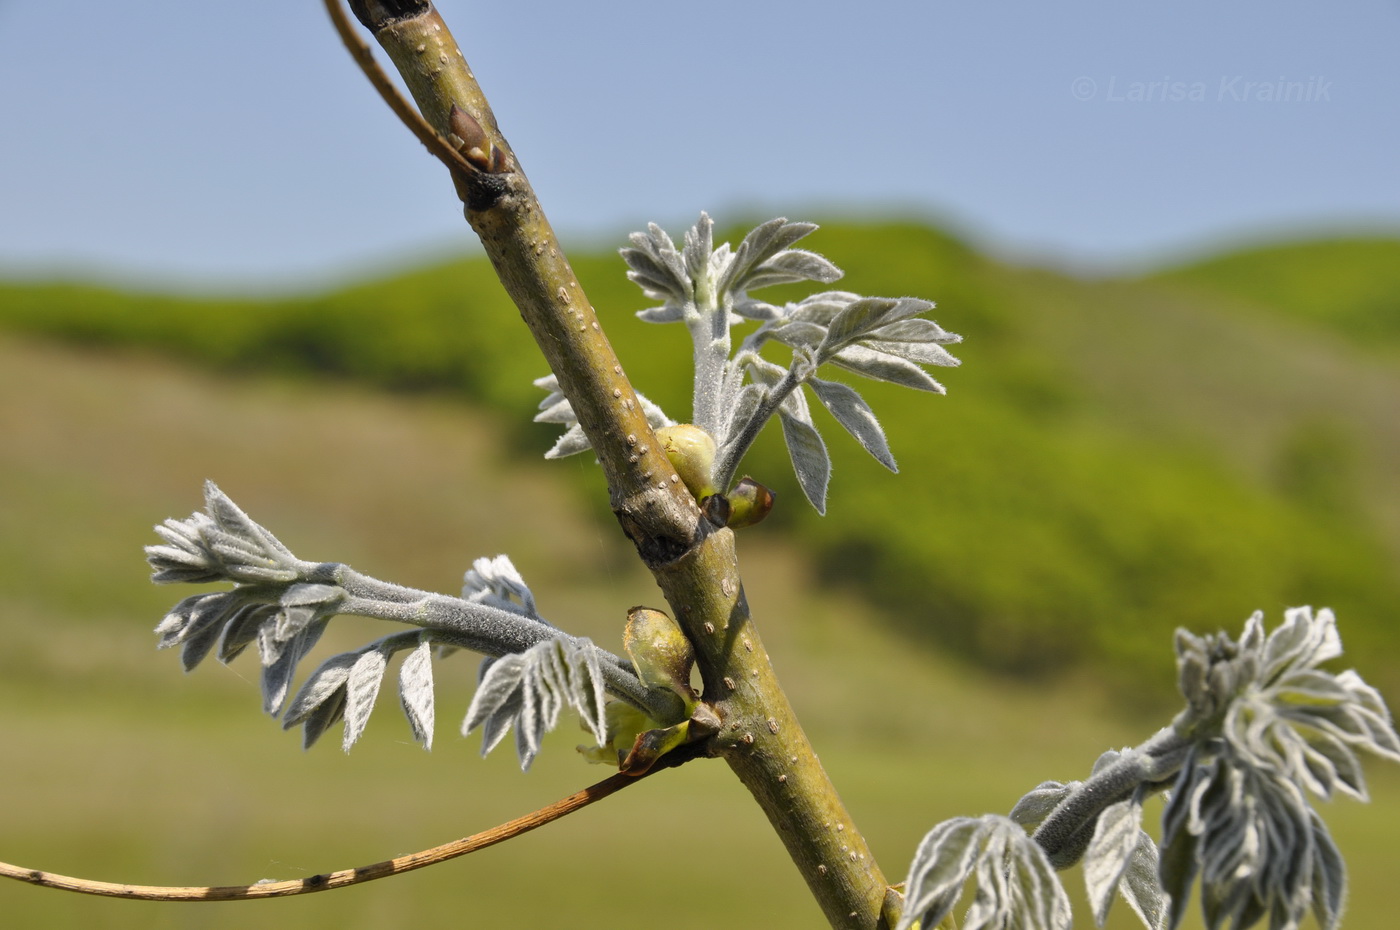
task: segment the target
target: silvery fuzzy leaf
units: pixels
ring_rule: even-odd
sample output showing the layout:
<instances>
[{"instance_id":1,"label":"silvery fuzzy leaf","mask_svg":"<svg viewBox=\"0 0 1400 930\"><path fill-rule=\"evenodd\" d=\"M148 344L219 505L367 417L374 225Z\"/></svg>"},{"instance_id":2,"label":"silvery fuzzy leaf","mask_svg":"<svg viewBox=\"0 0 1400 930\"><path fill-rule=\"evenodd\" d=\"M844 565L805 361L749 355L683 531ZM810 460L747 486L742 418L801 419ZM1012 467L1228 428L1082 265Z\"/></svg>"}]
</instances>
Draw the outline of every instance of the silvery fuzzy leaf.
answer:
<instances>
[{"instance_id":1,"label":"silvery fuzzy leaf","mask_svg":"<svg viewBox=\"0 0 1400 930\"><path fill-rule=\"evenodd\" d=\"M297 665L319 639L329 621L327 617L313 622L294 636L290 642L282 645L273 661L267 662L267 652L263 656L264 662L261 681L265 713L277 717L286 700L291 681ZM265 626L260 629L259 646L263 646L264 638L260 632Z\"/></svg>"},{"instance_id":2,"label":"silvery fuzzy leaf","mask_svg":"<svg viewBox=\"0 0 1400 930\"><path fill-rule=\"evenodd\" d=\"M557 459L584 452L591 448L591 444L580 425L576 424L566 431L549 451L545 455L545 459Z\"/></svg>"},{"instance_id":3,"label":"silvery fuzzy leaf","mask_svg":"<svg viewBox=\"0 0 1400 930\"><path fill-rule=\"evenodd\" d=\"M276 580L294 580L297 575L294 556L275 536L251 519L239 508L211 480L205 483L206 511L221 533L208 533L209 538L220 539L226 534L246 547L248 552L257 558L259 564L240 565L236 563L226 566L237 581L236 571L240 568L256 568L266 572L275 572L280 576Z\"/></svg>"},{"instance_id":4,"label":"silvery fuzzy leaf","mask_svg":"<svg viewBox=\"0 0 1400 930\"><path fill-rule=\"evenodd\" d=\"M732 311L737 319L736 323L745 319L759 321L770 321L779 319L784 316L783 310L768 302L744 295L735 295L732 300Z\"/></svg>"},{"instance_id":5,"label":"silvery fuzzy leaf","mask_svg":"<svg viewBox=\"0 0 1400 930\"><path fill-rule=\"evenodd\" d=\"M804 250L790 249L778 253L758 267L744 279L742 286L746 291L755 290L770 286L793 283L807 280L828 284L840 279L843 273L837 266L819 254Z\"/></svg>"},{"instance_id":6,"label":"silvery fuzzy leaf","mask_svg":"<svg viewBox=\"0 0 1400 930\"><path fill-rule=\"evenodd\" d=\"M896 463L890 452L883 430L870 407L855 390L844 384L811 377L807 381L823 405L852 436L879 462L892 472L899 472Z\"/></svg>"},{"instance_id":7,"label":"silvery fuzzy leaf","mask_svg":"<svg viewBox=\"0 0 1400 930\"><path fill-rule=\"evenodd\" d=\"M257 548L271 554L291 556L290 552L269 532L254 521L211 481L206 481L205 486L206 511L212 520L222 529L241 539L257 544Z\"/></svg>"},{"instance_id":8,"label":"silvery fuzzy leaf","mask_svg":"<svg viewBox=\"0 0 1400 930\"><path fill-rule=\"evenodd\" d=\"M636 311L635 316L644 322L653 323L668 323L684 321L685 315L684 305L679 303L667 303L661 306Z\"/></svg>"},{"instance_id":9,"label":"silvery fuzzy leaf","mask_svg":"<svg viewBox=\"0 0 1400 930\"><path fill-rule=\"evenodd\" d=\"M180 520L169 518L153 528L155 533L166 541L167 545L149 547L158 550L170 549L170 557L186 564L195 564L203 535L206 527L214 525L213 520L203 511L195 511L190 517Z\"/></svg>"},{"instance_id":10,"label":"silvery fuzzy leaf","mask_svg":"<svg viewBox=\"0 0 1400 930\"><path fill-rule=\"evenodd\" d=\"M900 304L896 299L862 297L846 305L829 322L825 348L833 351L868 334L885 323L896 321L887 319Z\"/></svg>"},{"instance_id":11,"label":"silvery fuzzy leaf","mask_svg":"<svg viewBox=\"0 0 1400 930\"><path fill-rule=\"evenodd\" d=\"M560 389L556 378L553 374L534 380L534 385L549 393L540 404L540 412L535 418L535 422L548 422L568 426L566 431L546 455L546 459L561 458L591 449L591 443L583 432L571 405ZM639 393L637 400L652 428L657 429L675 424L658 405Z\"/></svg>"},{"instance_id":12,"label":"silvery fuzzy leaf","mask_svg":"<svg viewBox=\"0 0 1400 930\"><path fill-rule=\"evenodd\" d=\"M409 722L415 741L421 742L426 750L431 750L434 725L434 683L432 667L432 647L428 636L422 635L418 646L405 657L400 667L399 684L401 706Z\"/></svg>"},{"instance_id":13,"label":"silvery fuzzy leaf","mask_svg":"<svg viewBox=\"0 0 1400 930\"><path fill-rule=\"evenodd\" d=\"M771 387L776 386L787 375L787 370L755 354L745 354L744 363L746 369L756 383Z\"/></svg>"},{"instance_id":14,"label":"silvery fuzzy leaf","mask_svg":"<svg viewBox=\"0 0 1400 930\"><path fill-rule=\"evenodd\" d=\"M1141 838L1142 804L1135 798L1130 798L1106 807L1098 817L1090 844L1082 861L1088 897L1096 921L1101 927L1106 920L1109 907Z\"/></svg>"},{"instance_id":15,"label":"silvery fuzzy leaf","mask_svg":"<svg viewBox=\"0 0 1400 930\"><path fill-rule=\"evenodd\" d=\"M918 920L923 927L936 928L951 912L969 879L973 879L978 892L960 926L965 930L1067 930L1070 924L1069 899L1040 847L1018 825L1003 816L987 815L980 818L960 818L940 824L924 838L916 852L906 884L906 907L896 930L907 930Z\"/></svg>"},{"instance_id":16,"label":"silvery fuzzy leaf","mask_svg":"<svg viewBox=\"0 0 1400 930\"><path fill-rule=\"evenodd\" d=\"M186 672L193 670L208 654L219 639L223 631L230 612L226 607L217 611L209 610L210 617L204 623L202 617L192 621L184 633L181 657L182 664Z\"/></svg>"},{"instance_id":17,"label":"silvery fuzzy leaf","mask_svg":"<svg viewBox=\"0 0 1400 930\"><path fill-rule=\"evenodd\" d=\"M1369 685L1353 670L1347 670L1336 676L1337 683L1345 689L1349 697L1347 705L1328 717L1329 722L1359 745L1364 745L1368 751L1394 761L1400 761L1400 737L1395 732L1391 715L1378 691Z\"/></svg>"},{"instance_id":18,"label":"silvery fuzzy leaf","mask_svg":"<svg viewBox=\"0 0 1400 930\"><path fill-rule=\"evenodd\" d=\"M917 365L894 356L857 345L847 345L828 360L832 364L863 376L929 392L942 394L946 392L942 385L931 377Z\"/></svg>"},{"instance_id":19,"label":"silvery fuzzy leaf","mask_svg":"<svg viewBox=\"0 0 1400 930\"><path fill-rule=\"evenodd\" d=\"M171 545L154 545L145 547L146 556L153 569L152 581L159 584L168 583L204 583L225 580L222 567L210 559L207 548L184 522L169 519L154 528L157 534L170 541ZM204 514L196 514L190 519L192 523ZM193 541L188 538L192 535L196 536Z\"/></svg>"},{"instance_id":20,"label":"silvery fuzzy leaf","mask_svg":"<svg viewBox=\"0 0 1400 930\"><path fill-rule=\"evenodd\" d=\"M377 698L386 669L388 656L383 650L375 648L362 652L351 667L346 680L346 699L344 713L345 722L342 749L347 752L361 736Z\"/></svg>"},{"instance_id":21,"label":"silvery fuzzy leaf","mask_svg":"<svg viewBox=\"0 0 1400 930\"><path fill-rule=\"evenodd\" d=\"M200 584L223 581L227 578L221 567L180 567L161 557L160 552L161 547L147 547L147 556L152 565L151 581L155 584Z\"/></svg>"},{"instance_id":22,"label":"silvery fuzzy leaf","mask_svg":"<svg viewBox=\"0 0 1400 930\"><path fill-rule=\"evenodd\" d=\"M575 709L601 745L606 739L604 713L604 688L597 649L586 639L570 639L561 637L539 643L523 652L502 656L486 670L463 724L464 735L479 726L483 727L483 755L493 749L510 726L515 727L517 748L523 769L527 769L538 752L543 733L554 728L562 708Z\"/></svg>"},{"instance_id":23,"label":"silvery fuzzy leaf","mask_svg":"<svg viewBox=\"0 0 1400 930\"><path fill-rule=\"evenodd\" d=\"M814 323L828 327L838 315L853 303L863 299L858 295L850 292L838 291L828 291L806 297L797 303L788 305L784 316L790 319Z\"/></svg>"},{"instance_id":24,"label":"silvery fuzzy leaf","mask_svg":"<svg viewBox=\"0 0 1400 930\"><path fill-rule=\"evenodd\" d=\"M320 707L340 694L338 701L343 710L345 686L351 670L360 657L361 651L356 650L329 657L309 676L290 702L282 718L283 728L288 729L304 722ZM307 745L315 740L310 738Z\"/></svg>"},{"instance_id":25,"label":"silvery fuzzy leaf","mask_svg":"<svg viewBox=\"0 0 1400 930\"><path fill-rule=\"evenodd\" d=\"M962 342L962 336L948 332L931 319L912 318L894 322L880 328L871 338L883 341L914 343L956 344Z\"/></svg>"},{"instance_id":26,"label":"silvery fuzzy leaf","mask_svg":"<svg viewBox=\"0 0 1400 930\"><path fill-rule=\"evenodd\" d=\"M532 385L546 392L546 397L539 403L538 408L542 409L552 406L565 397L558 383L557 376L551 373L532 380Z\"/></svg>"},{"instance_id":27,"label":"silvery fuzzy leaf","mask_svg":"<svg viewBox=\"0 0 1400 930\"><path fill-rule=\"evenodd\" d=\"M1301 789L1276 769L1258 767L1226 741L1217 739L1198 743L1182 769L1164 815L1160 871L1164 888L1172 897L1169 926L1175 927L1184 909L1193 874L1200 877L1202 910L1209 930L1225 926L1244 927L1270 913L1272 927L1296 927L1313 902L1314 869L1329 856L1317 846L1325 828L1317 814L1308 807Z\"/></svg>"},{"instance_id":28,"label":"silvery fuzzy leaf","mask_svg":"<svg viewBox=\"0 0 1400 930\"><path fill-rule=\"evenodd\" d=\"M327 613L310 606L291 606L282 608L276 613L272 628L274 637L277 642L282 643L288 641L318 617L328 615Z\"/></svg>"},{"instance_id":29,"label":"silvery fuzzy leaf","mask_svg":"<svg viewBox=\"0 0 1400 930\"><path fill-rule=\"evenodd\" d=\"M1260 679L1270 684L1280 675L1295 668L1311 668L1342 654L1342 648L1332 611L1324 608L1314 618L1311 608L1304 607L1285 610L1285 622L1270 635L1264 643Z\"/></svg>"},{"instance_id":30,"label":"silvery fuzzy leaf","mask_svg":"<svg viewBox=\"0 0 1400 930\"><path fill-rule=\"evenodd\" d=\"M809 223L789 222L784 218L776 218L760 225L749 232L736 250L732 259L716 284L716 292L720 294L748 290L747 281L762 264L816 229L817 225Z\"/></svg>"},{"instance_id":31,"label":"silvery fuzzy leaf","mask_svg":"<svg viewBox=\"0 0 1400 930\"><path fill-rule=\"evenodd\" d=\"M807 347L814 348L821 344L826 335L826 329L818 324L807 322L805 321L784 321L766 330L765 336L783 344L793 347Z\"/></svg>"},{"instance_id":32,"label":"silvery fuzzy leaf","mask_svg":"<svg viewBox=\"0 0 1400 930\"><path fill-rule=\"evenodd\" d=\"M650 400L642 394L636 393L638 402L653 430L675 425L677 421L669 417L660 406Z\"/></svg>"},{"instance_id":33,"label":"silvery fuzzy leaf","mask_svg":"<svg viewBox=\"0 0 1400 930\"><path fill-rule=\"evenodd\" d=\"M303 750L311 748L328 729L343 718L346 699L345 689L341 688L333 693L329 698L314 708L303 722Z\"/></svg>"},{"instance_id":34,"label":"silvery fuzzy leaf","mask_svg":"<svg viewBox=\"0 0 1400 930\"><path fill-rule=\"evenodd\" d=\"M658 224L649 223L646 234L633 234L631 238L634 243L643 244L639 237L643 237L647 249L661 264L676 281L686 281L684 263L672 239Z\"/></svg>"},{"instance_id":35,"label":"silvery fuzzy leaf","mask_svg":"<svg viewBox=\"0 0 1400 930\"><path fill-rule=\"evenodd\" d=\"M716 437L717 445L722 449L748 426L768 394L767 386L753 384L747 384L739 391L735 400L726 406L730 413L730 417L720 436Z\"/></svg>"},{"instance_id":36,"label":"silvery fuzzy leaf","mask_svg":"<svg viewBox=\"0 0 1400 930\"><path fill-rule=\"evenodd\" d=\"M522 690L516 689L509 692L505 699L499 704L498 709L481 724L482 734L482 756L484 757L496 748L510 729L513 721L520 715L524 702ZM470 732L464 721L463 736Z\"/></svg>"},{"instance_id":37,"label":"silvery fuzzy leaf","mask_svg":"<svg viewBox=\"0 0 1400 930\"><path fill-rule=\"evenodd\" d=\"M246 647L257 638L258 632L262 625L275 619L277 606L268 604L250 604L242 607L232 614L228 621L224 626L219 644L218 659L226 665L243 652Z\"/></svg>"},{"instance_id":38,"label":"silvery fuzzy leaf","mask_svg":"<svg viewBox=\"0 0 1400 930\"><path fill-rule=\"evenodd\" d=\"M1316 666L1341 654L1332 612L1297 608L1287 612L1285 623L1265 637L1258 613L1251 618L1238 645L1223 634L1201 638L1179 635L1179 683L1189 703L1175 724L1180 731L1216 719L1219 732L1242 761L1256 767L1272 768L1324 798L1336 789L1365 801L1367 794L1357 751L1364 750L1400 761L1399 744L1380 696L1353 673L1332 674Z\"/></svg>"},{"instance_id":39,"label":"silvery fuzzy leaf","mask_svg":"<svg viewBox=\"0 0 1400 930\"><path fill-rule=\"evenodd\" d=\"M221 599L226 597L226 592L207 592L186 597L177 603L158 624L154 631L160 638L157 645L159 649L169 648L182 642L188 627L200 606L212 598Z\"/></svg>"},{"instance_id":40,"label":"silvery fuzzy leaf","mask_svg":"<svg viewBox=\"0 0 1400 930\"><path fill-rule=\"evenodd\" d=\"M1289 770L1310 790L1322 797L1330 797L1332 789L1336 788L1358 800L1365 801L1369 799L1359 758L1346 744L1324 732L1315 731L1301 739L1285 745L1285 755L1289 761Z\"/></svg>"},{"instance_id":41,"label":"silvery fuzzy leaf","mask_svg":"<svg viewBox=\"0 0 1400 930\"><path fill-rule=\"evenodd\" d=\"M784 437L795 472L802 490L819 514L825 514L826 498L830 476L830 458L824 443L811 422L792 415L786 403L778 410Z\"/></svg>"},{"instance_id":42,"label":"silvery fuzzy leaf","mask_svg":"<svg viewBox=\"0 0 1400 930\"><path fill-rule=\"evenodd\" d=\"M684 234L683 257L687 276L693 283L710 278L711 269L711 256L714 249L713 240L713 224L707 213L702 212L697 223Z\"/></svg>"},{"instance_id":43,"label":"silvery fuzzy leaf","mask_svg":"<svg viewBox=\"0 0 1400 930\"><path fill-rule=\"evenodd\" d=\"M636 274L654 283L659 289L653 296L660 298L670 295L684 302L691 298L690 280L686 273L684 263L672 240L658 225L651 223L645 233L633 233L629 238L636 250L623 249L623 257Z\"/></svg>"},{"instance_id":44,"label":"silvery fuzzy leaf","mask_svg":"<svg viewBox=\"0 0 1400 930\"><path fill-rule=\"evenodd\" d=\"M678 306L676 302L685 300L684 292L665 267L648 253L640 249L622 249L621 254L625 262L629 265L628 278L639 286L648 298L665 301L664 307Z\"/></svg>"},{"instance_id":45,"label":"silvery fuzzy leaf","mask_svg":"<svg viewBox=\"0 0 1400 930\"><path fill-rule=\"evenodd\" d=\"M1378 691L1366 683L1355 670L1346 670L1336 676L1337 682L1348 692L1355 707L1384 719L1388 724L1390 720L1390 713L1386 704Z\"/></svg>"},{"instance_id":46,"label":"silvery fuzzy leaf","mask_svg":"<svg viewBox=\"0 0 1400 930\"><path fill-rule=\"evenodd\" d=\"M1170 800L1163 818L1163 846L1159 853L1158 877L1167 901L1165 926L1169 928L1176 928L1184 917L1191 895L1191 889L1199 869L1197 850L1200 845L1198 837L1185 829L1172 829L1168 824L1169 815L1173 816L1173 823L1180 824L1187 816L1185 804L1175 810Z\"/></svg>"},{"instance_id":47,"label":"silvery fuzzy leaf","mask_svg":"<svg viewBox=\"0 0 1400 930\"><path fill-rule=\"evenodd\" d=\"M507 555L502 554L492 558L478 558L473 563L473 567L465 574L462 597L469 602L487 604L540 619L533 594Z\"/></svg>"},{"instance_id":48,"label":"silvery fuzzy leaf","mask_svg":"<svg viewBox=\"0 0 1400 930\"><path fill-rule=\"evenodd\" d=\"M937 344L929 342L909 342L887 341L880 339L867 339L861 341L861 345L873 350L898 357L918 364L951 367L959 367L962 362Z\"/></svg>"},{"instance_id":49,"label":"silvery fuzzy leaf","mask_svg":"<svg viewBox=\"0 0 1400 930\"><path fill-rule=\"evenodd\" d=\"M1117 750L1107 750L1098 757L1091 769L1091 776L1097 775L1101 772L1106 770L1115 764L1132 750L1121 751Z\"/></svg>"},{"instance_id":50,"label":"silvery fuzzy leaf","mask_svg":"<svg viewBox=\"0 0 1400 930\"><path fill-rule=\"evenodd\" d=\"M928 311L933 307L933 303L913 298L862 298L849 304L832 319L823 349L827 355L850 343L870 336L882 327Z\"/></svg>"},{"instance_id":51,"label":"silvery fuzzy leaf","mask_svg":"<svg viewBox=\"0 0 1400 930\"><path fill-rule=\"evenodd\" d=\"M1130 858L1118 888L1125 901L1149 930L1164 930L1167 918L1168 902L1167 896L1159 881L1159 866L1157 846L1146 832L1139 832L1139 841Z\"/></svg>"},{"instance_id":52,"label":"silvery fuzzy leaf","mask_svg":"<svg viewBox=\"0 0 1400 930\"><path fill-rule=\"evenodd\" d=\"M905 886L905 909L896 930L909 930L917 921L924 927L936 928L949 914L960 895L962 886L970 876L989 827L981 819L962 817L942 822L926 835L916 851Z\"/></svg>"},{"instance_id":53,"label":"silvery fuzzy leaf","mask_svg":"<svg viewBox=\"0 0 1400 930\"><path fill-rule=\"evenodd\" d=\"M1314 813L1313 822L1313 846L1314 852L1311 894L1313 913L1321 930L1334 930L1339 925L1346 897L1347 881L1345 864L1340 853L1321 820Z\"/></svg>"},{"instance_id":54,"label":"silvery fuzzy leaf","mask_svg":"<svg viewBox=\"0 0 1400 930\"><path fill-rule=\"evenodd\" d=\"M167 520L155 530L166 544L146 547L147 559L153 570L152 580L159 583L229 580L242 583L285 583L298 579L301 566L288 550L267 531L249 518L211 482L205 482L205 510L182 520Z\"/></svg>"},{"instance_id":55,"label":"silvery fuzzy leaf","mask_svg":"<svg viewBox=\"0 0 1400 930\"><path fill-rule=\"evenodd\" d=\"M533 418L533 422L566 425L577 423L577 416L574 412L570 402L561 395L561 399L547 407L543 407L539 413Z\"/></svg>"},{"instance_id":56,"label":"silvery fuzzy leaf","mask_svg":"<svg viewBox=\"0 0 1400 930\"><path fill-rule=\"evenodd\" d=\"M1045 781L1019 800L1008 815L1010 819L1026 828L1038 826L1042 822L1066 799L1080 786L1081 782L1075 781L1064 783L1056 781Z\"/></svg>"},{"instance_id":57,"label":"silvery fuzzy leaf","mask_svg":"<svg viewBox=\"0 0 1400 930\"><path fill-rule=\"evenodd\" d=\"M321 606L338 604L344 597L344 591L337 586L315 583L302 583L289 586L278 601L284 606Z\"/></svg>"}]
</instances>

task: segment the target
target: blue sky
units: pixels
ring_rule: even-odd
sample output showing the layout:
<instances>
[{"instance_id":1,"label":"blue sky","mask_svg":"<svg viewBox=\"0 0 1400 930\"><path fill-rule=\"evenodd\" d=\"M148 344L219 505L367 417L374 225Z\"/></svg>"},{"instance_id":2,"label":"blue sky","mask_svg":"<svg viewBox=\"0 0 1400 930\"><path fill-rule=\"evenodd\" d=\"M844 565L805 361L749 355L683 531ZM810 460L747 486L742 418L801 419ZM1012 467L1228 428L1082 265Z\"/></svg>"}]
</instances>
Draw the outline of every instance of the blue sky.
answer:
<instances>
[{"instance_id":1,"label":"blue sky","mask_svg":"<svg viewBox=\"0 0 1400 930\"><path fill-rule=\"evenodd\" d=\"M999 253L1087 267L1119 267L1239 240L1356 229L1400 232L1400 2L1307 3L1278 0L1041 3L747 2L476 3L448 0L440 3L557 228L570 240L613 244L650 219L679 231L703 208L719 219L901 214L939 220ZM0 274L68 272L251 289L312 284L442 256L472 245L444 172L394 121L344 54L316 0L89 2L66 5L60 19L49 0L0 0Z\"/></svg>"}]
</instances>

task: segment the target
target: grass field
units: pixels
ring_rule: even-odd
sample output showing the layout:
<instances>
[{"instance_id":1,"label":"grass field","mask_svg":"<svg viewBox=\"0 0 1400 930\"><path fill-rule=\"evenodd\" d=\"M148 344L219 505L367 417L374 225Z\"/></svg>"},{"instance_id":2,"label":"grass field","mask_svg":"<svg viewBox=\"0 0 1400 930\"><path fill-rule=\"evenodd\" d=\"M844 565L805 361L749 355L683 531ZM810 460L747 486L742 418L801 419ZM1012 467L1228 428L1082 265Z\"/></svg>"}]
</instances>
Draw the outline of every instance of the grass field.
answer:
<instances>
[{"instance_id":1,"label":"grass field","mask_svg":"<svg viewBox=\"0 0 1400 930\"><path fill-rule=\"evenodd\" d=\"M80 350L0 335L0 793L0 858L26 866L123 882L217 884L298 877L397 855L473 832L553 800L607 774L576 759L573 733L558 732L528 775L505 752L486 760L453 732L470 697L476 664L469 658L438 667L438 746L430 755L415 747L391 700L377 711L364 740L346 757L328 740L309 753L259 712L254 659L180 673L176 655L155 653L150 629L184 590L149 586L141 553L153 523L197 508L201 480L212 478L303 558L343 560L372 575L451 592L474 557L508 551L536 591L543 614L616 650L626 608L660 599L609 516L582 504L571 485L597 477L585 459L552 464L513 457L507 426L460 403L259 377L212 376L131 351ZM1047 687L979 673L906 639L855 596L809 586L817 569L778 534L759 526L739 539L746 585L756 619L818 751L892 880L901 878L920 835L944 817L1002 810L1041 779L1082 777L1100 750L1140 741L1166 719L1138 719L1089 670ZM548 925L791 928L820 926L821 917L757 808L721 763L697 763L653 779L531 836L425 872L328 894L253 903L163 905L84 898L10 883L0 884L0 928L232 928L252 925L350 930ZM1373 765L1373 804L1333 803L1327 814L1353 873L1349 930L1392 928L1393 838L1400 829L1400 774ZM1174 682L1167 640L1155 673L1139 685L1169 706ZM371 626L350 620L320 648L325 654L365 641ZM1109 925L1132 928L1136 920L1119 904ZM1392 656L1361 655L1362 669ZM925 622L940 622L936 596Z\"/></svg>"}]
</instances>

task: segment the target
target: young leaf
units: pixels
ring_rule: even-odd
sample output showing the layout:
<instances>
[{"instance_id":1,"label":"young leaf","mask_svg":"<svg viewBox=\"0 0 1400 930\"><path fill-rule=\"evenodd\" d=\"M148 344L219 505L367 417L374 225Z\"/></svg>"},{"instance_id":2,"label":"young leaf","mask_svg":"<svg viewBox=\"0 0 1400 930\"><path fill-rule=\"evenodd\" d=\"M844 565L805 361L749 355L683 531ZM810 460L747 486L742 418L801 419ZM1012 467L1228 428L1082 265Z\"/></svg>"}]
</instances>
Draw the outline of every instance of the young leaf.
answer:
<instances>
[{"instance_id":1,"label":"young leaf","mask_svg":"<svg viewBox=\"0 0 1400 930\"><path fill-rule=\"evenodd\" d=\"M745 278L741 286L747 291L761 289L765 287L809 280L825 284L831 283L841 278L843 273L837 266L819 254L803 250L791 249L778 253Z\"/></svg>"},{"instance_id":2,"label":"young leaf","mask_svg":"<svg viewBox=\"0 0 1400 930\"><path fill-rule=\"evenodd\" d=\"M1096 922L1102 927L1107 918L1107 912L1141 837L1142 806L1134 797L1106 807L1099 816L1092 839L1083 859L1083 867L1088 896Z\"/></svg>"},{"instance_id":3,"label":"young leaf","mask_svg":"<svg viewBox=\"0 0 1400 930\"><path fill-rule=\"evenodd\" d=\"M851 435L878 461L892 472L898 471L882 429L871 408L855 390L844 384L811 377L808 382L824 406Z\"/></svg>"},{"instance_id":4,"label":"young leaf","mask_svg":"<svg viewBox=\"0 0 1400 930\"><path fill-rule=\"evenodd\" d=\"M783 434L795 472L802 490L819 514L825 514L827 492L830 476L830 458L824 443L814 426L808 421L792 415L785 404L779 411Z\"/></svg>"},{"instance_id":5,"label":"young leaf","mask_svg":"<svg viewBox=\"0 0 1400 930\"><path fill-rule=\"evenodd\" d=\"M891 355L858 345L848 345L829 359L831 363L865 377L886 381L919 390L942 394L946 389L916 364Z\"/></svg>"},{"instance_id":6,"label":"young leaf","mask_svg":"<svg viewBox=\"0 0 1400 930\"><path fill-rule=\"evenodd\" d=\"M262 688L265 712L272 716L277 716L286 700L291 681L298 663L314 646L328 623L328 619L321 619L310 624L294 636L291 641L276 647L263 648L265 642L270 642L272 637L263 635L268 628L267 623L260 629L258 639L263 661ZM269 655L274 657L268 662Z\"/></svg>"},{"instance_id":7,"label":"young leaf","mask_svg":"<svg viewBox=\"0 0 1400 930\"><path fill-rule=\"evenodd\" d=\"M741 243L717 284L718 293L749 290L748 281L762 264L810 233L818 227L814 223L788 222L785 218L776 218L760 225L752 230Z\"/></svg>"},{"instance_id":8,"label":"young leaf","mask_svg":"<svg viewBox=\"0 0 1400 930\"><path fill-rule=\"evenodd\" d=\"M483 728L483 756L491 750L511 726L515 727L517 748L523 769L528 769L539 749L543 733L554 728L560 711L567 706L576 710L600 744L606 741L603 679L599 662L599 652L588 639L559 638L543 641L521 653L503 656L486 669L463 723L464 736L479 726Z\"/></svg>"},{"instance_id":9,"label":"young leaf","mask_svg":"<svg viewBox=\"0 0 1400 930\"><path fill-rule=\"evenodd\" d=\"M918 920L923 927L937 927L948 917L969 880L977 887L974 899L959 927L963 930L1068 930L1071 921L1068 897L1040 847L1017 824L1005 817L986 815L979 818L959 818L937 825L924 839L917 850L906 883L906 907L896 930L907 930Z\"/></svg>"},{"instance_id":10,"label":"young leaf","mask_svg":"<svg viewBox=\"0 0 1400 930\"><path fill-rule=\"evenodd\" d=\"M283 727L287 729L302 723L324 704L331 700L339 692L343 692L351 669L359 657L359 650L330 656L306 680L288 706L283 717Z\"/></svg>"},{"instance_id":11,"label":"young leaf","mask_svg":"<svg viewBox=\"0 0 1400 930\"><path fill-rule=\"evenodd\" d=\"M400 668L399 683L401 705L412 729L415 740L422 743L425 750L431 750L434 725L434 684L432 666L432 646L428 636L422 635L418 646L405 657Z\"/></svg>"},{"instance_id":12,"label":"young leaf","mask_svg":"<svg viewBox=\"0 0 1400 930\"><path fill-rule=\"evenodd\" d=\"M387 664L387 653L375 647L362 653L351 667L346 682L346 700L344 712L345 723L342 749L347 752L361 736L377 698Z\"/></svg>"},{"instance_id":13,"label":"young leaf","mask_svg":"<svg viewBox=\"0 0 1400 930\"><path fill-rule=\"evenodd\" d=\"M1159 881L1159 861L1157 846L1146 832L1139 832L1139 841L1130 858L1119 885L1119 892L1148 930L1165 930L1168 904L1167 897Z\"/></svg>"},{"instance_id":14,"label":"young leaf","mask_svg":"<svg viewBox=\"0 0 1400 930\"><path fill-rule=\"evenodd\" d=\"M1071 796L1081 783L1076 781L1067 783L1055 781L1045 781L1021 798L1008 815L1013 821L1029 829L1039 825L1066 799Z\"/></svg>"},{"instance_id":15,"label":"young leaf","mask_svg":"<svg viewBox=\"0 0 1400 930\"><path fill-rule=\"evenodd\" d=\"M861 298L847 305L831 320L823 347L831 353L877 328L889 318L901 304L898 300L885 298Z\"/></svg>"}]
</instances>

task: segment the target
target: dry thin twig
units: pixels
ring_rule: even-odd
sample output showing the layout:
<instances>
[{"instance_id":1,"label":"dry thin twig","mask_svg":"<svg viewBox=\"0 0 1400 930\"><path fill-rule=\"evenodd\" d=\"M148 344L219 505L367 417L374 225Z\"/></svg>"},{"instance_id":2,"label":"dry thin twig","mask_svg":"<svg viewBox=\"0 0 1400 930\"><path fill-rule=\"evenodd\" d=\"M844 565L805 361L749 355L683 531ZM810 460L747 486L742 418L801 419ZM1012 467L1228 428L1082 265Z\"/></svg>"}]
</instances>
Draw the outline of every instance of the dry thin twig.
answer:
<instances>
[{"instance_id":1,"label":"dry thin twig","mask_svg":"<svg viewBox=\"0 0 1400 930\"><path fill-rule=\"evenodd\" d=\"M215 886L158 886L125 884L97 881L26 868L0 861L0 876L45 887L85 894L137 900L170 901L233 901L292 896L335 889L400 874L433 865L477 851L523 834L583 808L647 777L650 773L634 776L619 773L545 807L482 832L425 850L359 867L314 875L306 878L286 881L265 881L249 885Z\"/></svg>"},{"instance_id":2,"label":"dry thin twig","mask_svg":"<svg viewBox=\"0 0 1400 930\"><path fill-rule=\"evenodd\" d=\"M471 174L481 170L469 162L439 133L425 120L414 105L404 98L388 75L378 64L369 45L364 41L345 13L341 0L324 0L324 4L337 32L350 55L389 107L430 152L450 169L462 171Z\"/></svg>"}]
</instances>

